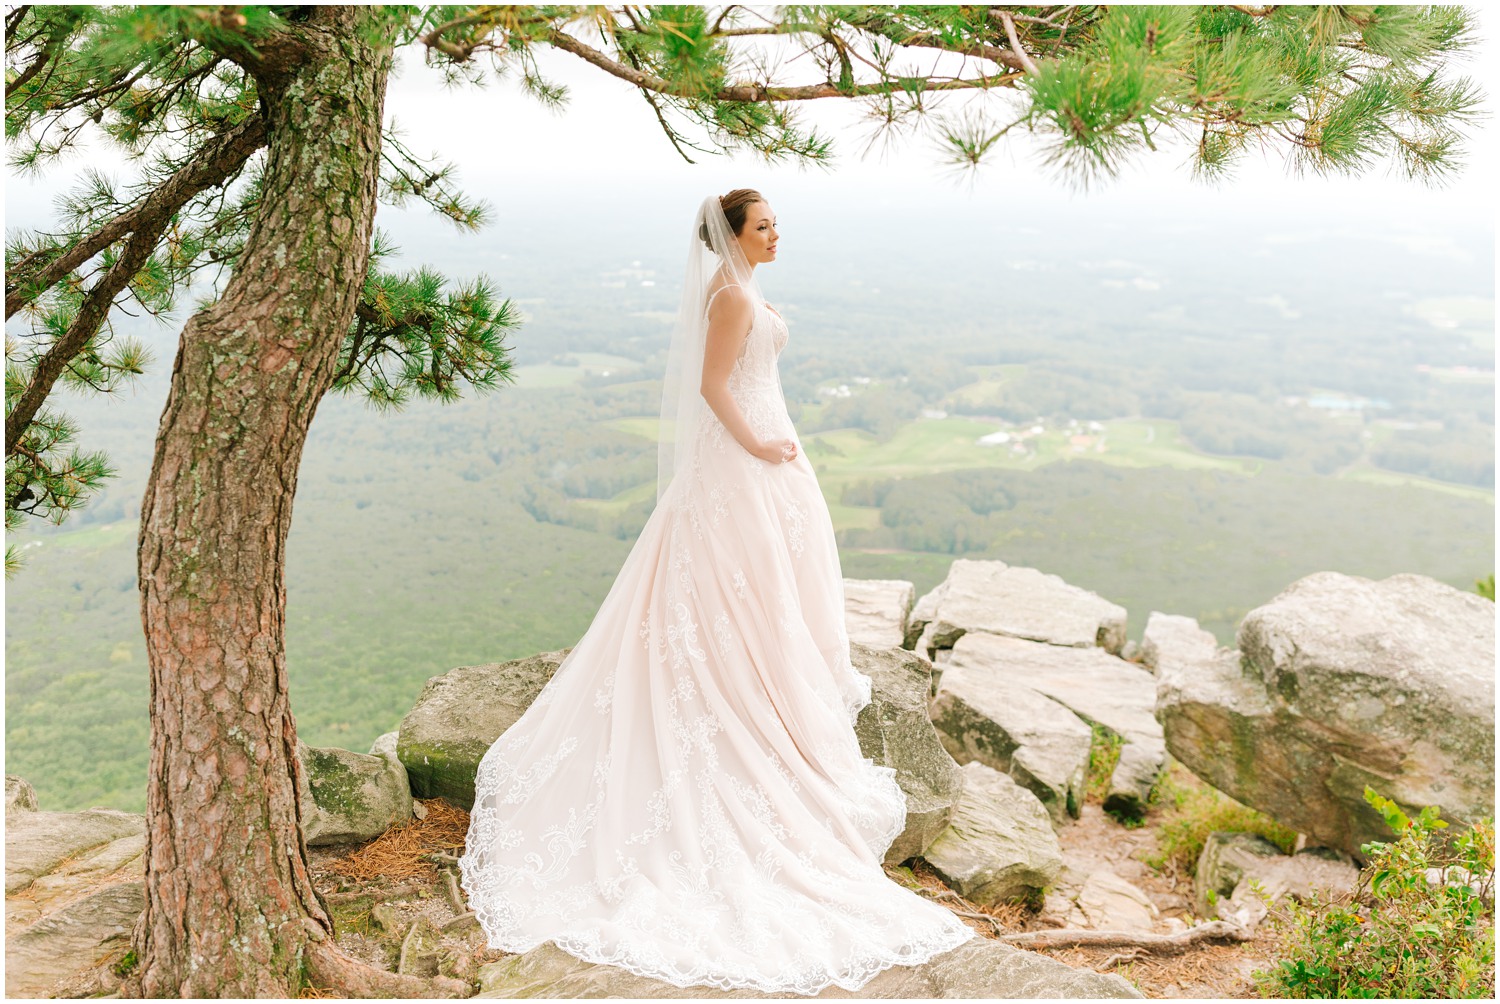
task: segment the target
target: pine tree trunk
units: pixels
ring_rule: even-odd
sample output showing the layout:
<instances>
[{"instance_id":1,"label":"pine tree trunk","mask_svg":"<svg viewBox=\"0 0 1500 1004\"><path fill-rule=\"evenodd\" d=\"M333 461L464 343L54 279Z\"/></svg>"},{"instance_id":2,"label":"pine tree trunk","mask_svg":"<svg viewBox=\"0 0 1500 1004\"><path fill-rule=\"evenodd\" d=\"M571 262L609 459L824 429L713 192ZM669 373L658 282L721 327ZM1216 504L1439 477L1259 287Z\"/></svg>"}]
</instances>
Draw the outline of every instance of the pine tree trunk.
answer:
<instances>
[{"instance_id":1,"label":"pine tree trunk","mask_svg":"<svg viewBox=\"0 0 1500 1004\"><path fill-rule=\"evenodd\" d=\"M127 990L151 997L296 997L321 941L331 947L332 924L311 883L297 792L296 726L289 705L285 649L285 550L300 459L317 404L330 385L342 339L350 326L367 263L374 214L384 94L392 58L390 45L361 35L367 16L357 8L322 8L291 26L295 55L257 75L270 128L263 202L233 276L220 299L191 318L182 332L143 504L138 565L151 683L151 753L147 807L146 908L133 934L138 963Z\"/></svg>"}]
</instances>

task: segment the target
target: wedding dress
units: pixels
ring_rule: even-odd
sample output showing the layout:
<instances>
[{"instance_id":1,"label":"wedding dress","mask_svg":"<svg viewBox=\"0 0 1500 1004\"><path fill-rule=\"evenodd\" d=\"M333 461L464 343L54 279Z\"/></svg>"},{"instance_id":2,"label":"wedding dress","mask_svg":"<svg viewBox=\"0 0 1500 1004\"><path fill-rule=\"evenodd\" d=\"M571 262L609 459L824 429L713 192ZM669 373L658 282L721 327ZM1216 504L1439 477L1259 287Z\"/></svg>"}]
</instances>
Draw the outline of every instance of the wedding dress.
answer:
<instances>
[{"instance_id":1,"label":"wedding dress","mask_svg":"<svg viewBox=\"0 0 1500 1004\"><path fill-rule=\"evenodd\" d=\"M957 916L888 879L880 860L905 823L905 799L892 770L863 757L853 729L854 716L871 700L871 681L850 663L841 571L830 517L810 462L800 450L792 462L771 464L747 453L708 407L686 414L687 437L670 445L676 468L592 623L527 710L488 750L477 770L475 802L460 868L463 886L491 947L521 953L549 940L576 957L673 983L813 994L831 984L855 991L885 967L922 963L974 936ZM725 271L752 297L752 322L728 389L758 436L797 440L778 378L777 358L789 336L784 319L762 300L743 266ZM700 211L722 232L724 215L713 198ZM684 303L708 305L703 289L688 289Z\"/></svg>"}]
</instances>

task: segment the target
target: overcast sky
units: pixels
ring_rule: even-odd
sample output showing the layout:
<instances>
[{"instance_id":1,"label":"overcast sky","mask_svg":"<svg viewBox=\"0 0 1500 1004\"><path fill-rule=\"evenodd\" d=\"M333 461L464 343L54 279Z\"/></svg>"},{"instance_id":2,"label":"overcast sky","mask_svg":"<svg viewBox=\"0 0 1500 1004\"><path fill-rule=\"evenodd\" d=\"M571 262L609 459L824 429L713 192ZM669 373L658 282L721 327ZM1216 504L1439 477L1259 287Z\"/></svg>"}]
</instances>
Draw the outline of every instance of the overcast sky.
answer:
<instances>
[{"instance_id":1,"label":"overcast sky","mask_svg":"<svg viewBox=\"0 0 1500 1004\"><path fill-rule=\"evenodd\" d=\"M881 218L923 224L925 241L940 240L945 226L988 227L1001 239L1024 242L1028 226L1077 232L1081 254L1097 253L1098 223L1108 220L1113 226L1213 228L1218 221L1246 220L1311 234L1331 226L1365 228L1373 235L1440 234L1446 229L1483 227L1493 234L1500 163L1493 117L1474 127L1461 177L1439 189L1403 179L1384 163L1359 178L1293 177L1277 152L1246 156L1227 182L1212 186L1191 180L1181 147L1141 157L1118 178L1080 192L1039 161L1036 146L1023 134L1013 134L978 173L967 177L946 166L931 137L904 135L882 155L860 156L866 131L859 104L833 99L800 103L800 111L835 137L836 165L832 170L764 165L749 155L699 157L698 165L685 164L662 134L649 107L633 88L565 52L538 47L538 62L545 76L570 88L569 107L558 113L542 106L509 81L447 90L414 49L402 53L388 92L387 110L416 152L440 151L458 165L460 186L494 206L502 226L507 216L544 220L578 246L597 237L610 244L638 229L641 245L675 256L691 215L704 195L746 185L765 191L781 219L784 252L810 230L845 232L857 222L879 228ZM432 213L382 211L378 223L424 258L453 240L453 250L503 246L503 229L460 238ZM44 226L52 219L51 199L66 177L55 172L43 181L9 177L6 200L7 226ZM1492 32L1500 17L1481 10L1481 43L1450 71L1474 76L1486 93L1486 109L1493 109L1500 81ZM96 150L74 159L70 168L93 162L119 175L123 168L109 152ZM788 65L784 79L800 83L815 76L813 66ZM1009 94L975 97L1002 118Z\"/></svg>"},{"instance_id":2,"label":"overcast sky","mask_svg":"<svg viewBox=\"0 0 1500 1004\"><path fill-rule=\"evenodd\" d=\"M500 202L523 181L531 191L546 191L562 212L571 196L583 202L608 189L677 203L672 210L690 213L702 195L744 185L764 190L781 214L776 196L861 205L904 206L914 214L926 206L1007 205L1054 208L1062 219L1114 213L1265 212L1296 210L1398 220L1404 214L1493 220L1496 207L1494 178L1500 175L1494 120L1485 121L1475 130L1466 168L1458 181L1436 190L1399 177L1382 164L1359 179L1292 177L1278 153L1247 156L1230 181L1215 187L1191 180L1181 147L1144 157L1118 179L1081 193L1039 162L1035 142L1015 132L974 177L955 176L929 137L905 136L882 156L860 157L867 132L858 103L829 99L802 103L798 109L836 138L837 168L767 167L748 155L695 157L700 164L687 165L664 137L648 105L633 88L567 53L543 48L538 60L544 74L572 92L567 111L547 110L506 81L482 89L442 90L436 71L422 66L415 52L404 53L387 105L416 150L442 149L460 166L465 185ZM1487 36L1456 69L1479 80L1491 109L1498 84L1494 43ZM998 92L978 99L999 113L1011 96ZM787 80L813 79L812 66L800 74L795 62L786 69ZM1480 21L1485 36L1498 15Z\"/></svg>"}]
</instances>

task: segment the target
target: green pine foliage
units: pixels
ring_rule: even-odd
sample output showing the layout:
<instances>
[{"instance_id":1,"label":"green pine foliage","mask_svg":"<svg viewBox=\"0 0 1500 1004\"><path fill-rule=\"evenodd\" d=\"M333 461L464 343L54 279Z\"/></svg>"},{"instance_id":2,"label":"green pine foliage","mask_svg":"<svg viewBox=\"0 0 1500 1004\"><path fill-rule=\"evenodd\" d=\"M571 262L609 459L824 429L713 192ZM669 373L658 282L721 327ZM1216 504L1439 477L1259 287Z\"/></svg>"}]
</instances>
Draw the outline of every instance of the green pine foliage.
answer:
<instances>
[{"instance_id":1,"label":"green pine foliage","mask_svg":"<svg viewBox=\"0 0 1500 1004\"><path fill-rule=\"evenodd\" d=\"M1256 976L1262 996L1296 998L1493 998L1495 993L1494 890L1495 832L1493 818L1482 819L1451 838L1443 833L1449 826L1432 805L1411 816L1367 786L1364 799L1384 817L1396 840L1369 842L1362 848L1368 860L1354 893L1329 897L1316 894L1305 903L1292 902L1271 915L1279 938L1277 966Z\"/></svg>"},{"instance_id":2,"label":"green pine foliage","mask_svg":"<svg viewBox=\"0 0 1500 1004\"><path fill-rule=\"evenodd\" d=\"M29 516L60 522L91 499L113 472L103 452L78 449L73 423L45 403L58 386L109 394L129 384L151 361L139 342L115 337L112 320L122 312L166 319L207 304L234 266L261 206L261 174L267 137L254 80L227 56L293 14L274 7L27 7L15 8L7 17L7 124L13 169L40 173L92 135L117 148L136 170L128 183L88 170L57 204L55 225L46 232L19 230L6 236L7 317L22 326L6 339L7 404L6 527L14 530ZM364 392L376 407L399 406L414 395L454 400L461 384L489 391L508 379L507 333L518 324L513 308L484 275L455 286L428 268L397 276L381 269L394 249L377 235L356 321L346 339L336 389ZM488 221L488 207L455 189L452 164L413 155L392 124L383 143L381 197L388 204L424 203L463 230L474 230ZM412 10L392 7L383 28L411 38ZM6 576L20 567L19 555L7 546Z\"/></svg>"},{"instance_id":3,"label":"green pine foliage","mask_svg":"<svg viewBox=\"0 0 1500 1004\"><path fill-rule=\"evenodd\" d=\"M519 315L509 300L499 300L494 284L484 276L450 290L448 278L425 266L401 275L383 270L383 260L396 251L378 231L372 249L372 266L365 281L352 332L342 350L332 389L348 394L360 393L379 410L400 409L414 394L447 402L461 398L460 380L476 390L488 391L512 380L510 355L505 340L508 331L519 326Z\"/></svg>"}]
</instances>

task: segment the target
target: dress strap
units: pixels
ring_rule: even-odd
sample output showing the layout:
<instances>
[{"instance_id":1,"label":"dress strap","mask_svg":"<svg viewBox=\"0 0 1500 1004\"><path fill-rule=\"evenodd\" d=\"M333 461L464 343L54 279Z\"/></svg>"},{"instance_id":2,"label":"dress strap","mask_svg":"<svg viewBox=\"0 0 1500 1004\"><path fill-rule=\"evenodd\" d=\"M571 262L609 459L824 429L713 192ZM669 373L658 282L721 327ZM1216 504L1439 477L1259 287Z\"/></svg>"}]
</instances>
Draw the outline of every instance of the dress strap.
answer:
<instances>
[{"instance_id":1,"label":"dress strap","mask_svg":"<svg viewBox=\"0 0 1500 1004\"><path fill-rule=\"evenodd\" d=\"M716 296L725 289L731 287L741 288L739 283L726 283L709 296L708 300L705 303L705 312Z\"/></svg>"}]
</instances>

